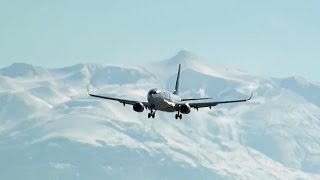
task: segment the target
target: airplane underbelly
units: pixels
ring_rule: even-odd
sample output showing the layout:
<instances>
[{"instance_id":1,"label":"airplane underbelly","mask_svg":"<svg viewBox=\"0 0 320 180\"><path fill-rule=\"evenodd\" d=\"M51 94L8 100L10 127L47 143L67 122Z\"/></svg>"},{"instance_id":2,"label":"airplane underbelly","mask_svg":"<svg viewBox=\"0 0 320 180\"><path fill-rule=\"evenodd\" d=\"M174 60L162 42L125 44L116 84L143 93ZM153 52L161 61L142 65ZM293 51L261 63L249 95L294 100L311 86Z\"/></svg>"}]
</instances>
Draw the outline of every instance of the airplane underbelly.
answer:
<instances>
[{"instance_id":1,"label":"airplane underbelly","mask_svg":"<svg viewBox=\"0 0 320 180\"><path fill-rule=\"evenodd\" d=\"M175 112L175 108L173 107L164 100L164 98L159 97L157 98L150 98L148 99L149 103L153 105L155 110L163 111L168 112Z\"/></svg>"},{"instance_id":2,"label":"airplane underbelly","mask_svg":"<svg viewBox=\"0 0 320 180\"><path fill-rule=\"evenodd\" d=\"M155 107L156 111L157 110L168 112L175 112L175 108L171 106L167 103L165 102L160 102L162 103L157 103Z\"/></svg>"},{"instance_id":3,"label":"airplane underbelly","mask_svg":"<svg viewBox=\"0 0 320 180\"><path fill-rule=\"evenodd\" d=\"M175 112L175 109L171 106L168 105L168 104L165 104L161 105L155 108L158 110L168 112Z\"/></svg>"}]
</instances>

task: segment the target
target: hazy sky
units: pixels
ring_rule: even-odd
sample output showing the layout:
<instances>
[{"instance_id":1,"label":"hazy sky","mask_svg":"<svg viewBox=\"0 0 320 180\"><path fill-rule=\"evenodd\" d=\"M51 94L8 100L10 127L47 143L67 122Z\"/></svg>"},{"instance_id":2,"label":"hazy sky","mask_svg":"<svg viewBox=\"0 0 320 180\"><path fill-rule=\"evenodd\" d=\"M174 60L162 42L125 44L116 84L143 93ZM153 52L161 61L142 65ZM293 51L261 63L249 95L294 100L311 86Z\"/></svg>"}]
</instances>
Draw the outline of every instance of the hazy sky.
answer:
<instances>
[{"instance_id":1,"label":"hazy sky","mask_svg":"<svg viewBox=\"0 0 320 180\"><path fill-rule=\"evenodd\" d=\"M263 1L223 0L219 1L211 0L163 0L159 1L149 0L103 0L99 1L95 0L86 1L76 0L0 0L0 66L4 67L14 62L23 62L50 67L59 67L82 62L89 62L128 63L132 64L169 58L182 49L194 52L205 59L213 65L225 67L241 69L250 73L271 76L302 76L316 80L320 80L320 0L273 0Z\"/></svg>"}]
</instances>

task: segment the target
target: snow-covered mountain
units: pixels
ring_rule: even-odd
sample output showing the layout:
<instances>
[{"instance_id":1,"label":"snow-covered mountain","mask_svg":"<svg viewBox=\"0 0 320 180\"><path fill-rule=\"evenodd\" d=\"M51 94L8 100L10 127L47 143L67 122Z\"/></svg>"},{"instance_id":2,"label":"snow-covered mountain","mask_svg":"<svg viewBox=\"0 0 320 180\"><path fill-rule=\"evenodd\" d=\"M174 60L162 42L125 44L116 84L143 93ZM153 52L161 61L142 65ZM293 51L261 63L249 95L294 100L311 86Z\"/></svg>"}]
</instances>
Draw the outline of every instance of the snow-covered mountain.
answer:
<instances>
[{"instance_id":1,"label":"snow-covered mountain","mask_svg":"<svg viewBox=\"0 0 320 180\"><path fill-rule=\"evenodd\" d=\"M320 83L296 77L291 77L283 79L254 76L238 70L225 69L212 67L190 52L182 51L170 59L132 67L97 64L81 64L59 69L51 69L25 64L17 63L0 70L0 179L320 179ZM173 90L178 63L182 63L181 82L181 93L184 98L193 97L212 97L216 100L223 100L248 97L254 88L254 98L249 102L241 104L220 105L213 108L195 110L181 120L175 120L174 114L157 112L155 119L147 119L147 112L135 113L130 106L124 107L119 103L87 97L86 86L90 82L92 92L96 93L145 101L148 90L154 87L160 87Z\"/></svg>"}]
</instances>

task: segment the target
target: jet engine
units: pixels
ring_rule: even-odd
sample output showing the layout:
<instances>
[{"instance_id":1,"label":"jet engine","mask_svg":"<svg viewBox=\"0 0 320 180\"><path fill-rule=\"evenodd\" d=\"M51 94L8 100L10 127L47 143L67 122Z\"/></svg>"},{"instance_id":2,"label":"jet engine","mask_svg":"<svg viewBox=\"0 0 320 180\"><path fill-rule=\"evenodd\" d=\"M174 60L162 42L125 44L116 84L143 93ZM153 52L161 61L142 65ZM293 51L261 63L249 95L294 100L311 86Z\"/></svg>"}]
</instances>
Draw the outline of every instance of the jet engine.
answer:
<instances>
[{"instance_id":1,"label":"jet engine","mask_svg":"<svg viewBox=\"0 0 320 180\"><path fill-rule=\"evenodd\" d=\"M135 103L133 106L133 110L137 112L143 112L144 111L144 107L142 103Z\"/></svg>"},{"instance_id":2,"label":"jet engine","mask_svg":"<svg viewBox=\"0 0 320 180\"><path fill-rule=\"evenodd\" d=\"M187 104L182 104L184 105L180 105L180 112L184 114L189 114L191 110L190 106Z\"/></svg>"}]
</instances>

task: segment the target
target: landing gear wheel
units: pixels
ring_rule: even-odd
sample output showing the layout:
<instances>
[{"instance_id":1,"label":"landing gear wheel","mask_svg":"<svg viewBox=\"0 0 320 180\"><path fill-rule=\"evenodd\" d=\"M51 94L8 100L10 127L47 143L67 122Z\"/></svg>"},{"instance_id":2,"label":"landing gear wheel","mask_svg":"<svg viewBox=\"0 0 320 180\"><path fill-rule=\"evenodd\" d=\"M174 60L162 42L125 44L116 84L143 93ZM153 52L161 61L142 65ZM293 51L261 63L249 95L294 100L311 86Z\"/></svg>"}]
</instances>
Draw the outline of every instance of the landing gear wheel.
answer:
<instances>
[{"instance_id":1,"label":"landing gear wheel","mask_svg":"<svg viewBox=\"0 0 320 180\"><path fill-rule=\"evenodd\" d=\"M152 118L150 117L155 118L155 113L156 111L152 109L151 110L150 114L149 112L148 114L148 118Z\"/></svg>"},{"instance_id":2,"label":"landing gear wheel","mask_svg":"<svg viewBox=\"0 0 320 180\"><path fill-rule=\"evenodd\" d=\"M175 119L182 119L182 114L178 113L179 114L175 114Z\"/></svg>"}]
</instances>

